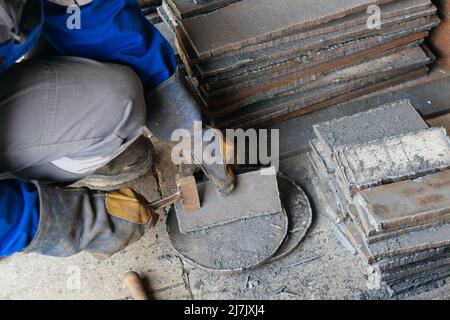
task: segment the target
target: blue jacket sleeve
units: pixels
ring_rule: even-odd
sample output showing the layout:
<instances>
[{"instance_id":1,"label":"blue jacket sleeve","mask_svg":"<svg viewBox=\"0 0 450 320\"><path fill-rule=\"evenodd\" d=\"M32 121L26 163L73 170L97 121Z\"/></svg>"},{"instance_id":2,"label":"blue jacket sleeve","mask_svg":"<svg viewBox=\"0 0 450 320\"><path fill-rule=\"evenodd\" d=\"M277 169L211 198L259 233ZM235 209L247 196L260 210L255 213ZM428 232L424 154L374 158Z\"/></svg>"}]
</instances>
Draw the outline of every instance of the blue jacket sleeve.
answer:
<instances>
[{"instance_id":1,"label":"blue jacket sleeve","mask_svg":"<svg viewBox=\"0 0 450 320\"><path fill-rule=\"evenodd\" d=\"M44 33L49 42L64 55L84 57L100 61L120 63L132 67L140 77L145 87L158 85L167 79L175 72L176 64L173 50L171 46L151 23L144 16L136 0L94 0L93 2L80 8L79 29L71 29L67 27L67 20L75 14L65 7L45 0L45 12Z\"/></svg>"},{"instance_id":2,"label":"blue jacket sleeve","mask_svg":"<svg viewBox=\"0 0 450 320\"><path fill-rule=\"evenodd\" d=\"M35 187L31 184L15 180L5 180L0 182L0 257L9 256L16 252L22 251L32 240L37 230L39 217L39 208L38 193Z\"/></svg>"}]
</instances>

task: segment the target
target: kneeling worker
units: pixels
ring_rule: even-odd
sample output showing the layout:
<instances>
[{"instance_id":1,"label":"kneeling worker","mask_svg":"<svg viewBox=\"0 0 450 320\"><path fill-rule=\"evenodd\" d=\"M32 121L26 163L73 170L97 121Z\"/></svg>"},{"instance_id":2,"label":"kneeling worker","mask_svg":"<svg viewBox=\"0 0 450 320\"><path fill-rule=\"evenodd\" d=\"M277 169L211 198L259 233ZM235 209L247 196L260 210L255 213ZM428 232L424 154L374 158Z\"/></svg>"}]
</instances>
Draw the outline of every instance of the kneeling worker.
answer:
<instances>
[{"instance_id":1,"label":"kneeling worker","mask_svg":"<svg viewBox=\"0 0 450 320\"><path fill-rule=\"evenodd\" d=\"M88 184L99 187L119 185L140 176L151 168L154 154L150 141L142 136L146 125L158 138L168 140L172 131L178 128L191 128L193 121L200 120L197 104L189 93L177 71L173 50L164 38L143 16L136 0L0 0L0 256L8 256L18 252L30 252L63 257L86 251L103 258L108 257L140 238L148 227L153 215L144 198L129 188L109 192L59 187L84 178ZM196 162L216 186L219 193L226 195L233 191L234 177L225 163L208 165ZM36 54L38 40L45 38L56 53L50 55ZM79 26L75 28L68 22L75 10L79 10ZM24 61L17 63L25 55Z\"/></svg>"}]
</instances>

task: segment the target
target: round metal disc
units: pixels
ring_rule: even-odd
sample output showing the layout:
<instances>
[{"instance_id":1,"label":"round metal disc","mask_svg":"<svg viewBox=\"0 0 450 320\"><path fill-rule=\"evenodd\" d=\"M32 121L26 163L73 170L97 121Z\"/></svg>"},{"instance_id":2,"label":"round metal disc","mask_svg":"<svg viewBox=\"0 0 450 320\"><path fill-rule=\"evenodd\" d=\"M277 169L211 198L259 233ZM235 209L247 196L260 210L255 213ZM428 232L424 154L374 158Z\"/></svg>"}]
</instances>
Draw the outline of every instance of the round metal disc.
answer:
<instances>
[{"instance_id":1,"label":"round metal disc","mask_svg":"<svg viewBox=\"0 0 450 320\"><path fill-rule=\"evenodd\" d=\"M276 213L271 215L256 217L218 226L188 234L182 234L179 230L176 214L173 208L169 212L167 220L167 229L173 247L184 259L209 271L217 273L233 273L243 271L257 266L265 262L275 254L283 242L288 230L288 219L285 212Z\"/></svg>"},{"instance_id":2,"label":"round metal disc","mask_svg":"<svg viewBox=\"0 0 450 320\"><path fill-rule=\"evenodd\" d=\"M312 209L307 196L301 188L290 179L282 175L278 175L278 186L279 188L281 201L288 217L289 223L288 232L283 243L274 256L269 260L272 261L285 257L297 249L305 236L312 223Z\"/></svg>"}]
</instances>

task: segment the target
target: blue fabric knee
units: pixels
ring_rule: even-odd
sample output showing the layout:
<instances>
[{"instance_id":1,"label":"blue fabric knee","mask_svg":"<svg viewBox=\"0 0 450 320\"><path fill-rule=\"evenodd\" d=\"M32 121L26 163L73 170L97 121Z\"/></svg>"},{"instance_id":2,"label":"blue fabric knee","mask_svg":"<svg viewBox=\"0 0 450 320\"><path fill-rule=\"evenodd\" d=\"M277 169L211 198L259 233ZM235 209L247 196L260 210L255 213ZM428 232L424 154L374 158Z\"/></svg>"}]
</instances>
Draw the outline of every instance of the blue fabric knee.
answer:
<instances>
[{"instance_id":1,"label":"blue fabric knee","mask_svg":"<svg viewBox=\"0 0 450 320\"><path fill-rule=\"evenodd\" d=\"M33 238L38 228L39 214L39 207L38 192L32 184L16 180L5 180L0 182L0 257L9 256L26 248Z\"/></svg>"}]
</instances>

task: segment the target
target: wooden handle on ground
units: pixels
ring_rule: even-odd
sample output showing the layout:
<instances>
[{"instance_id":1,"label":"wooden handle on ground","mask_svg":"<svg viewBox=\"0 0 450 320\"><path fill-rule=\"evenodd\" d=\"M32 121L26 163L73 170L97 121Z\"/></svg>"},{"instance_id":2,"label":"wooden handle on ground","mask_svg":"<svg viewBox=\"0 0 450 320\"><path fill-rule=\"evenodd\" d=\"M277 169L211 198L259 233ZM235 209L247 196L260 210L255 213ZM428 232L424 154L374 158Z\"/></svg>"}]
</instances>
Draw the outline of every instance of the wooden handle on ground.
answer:
<instances>
[{"instance_id":1,"label":"wooden handle on ground","mask_svg":"<svg viewBox=\"0 0 450 320\"><path fill-rule=\"evenodd\" d=\"M136 272L131 271L127 273L126 274L124 278L124 284L126 288L127 288L131 295L134 300L149 300L149 298L145 290L144 286L140 277Z\"/></svg>"}]
</instances>

